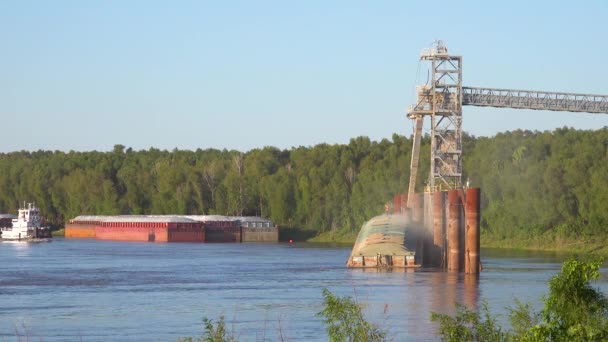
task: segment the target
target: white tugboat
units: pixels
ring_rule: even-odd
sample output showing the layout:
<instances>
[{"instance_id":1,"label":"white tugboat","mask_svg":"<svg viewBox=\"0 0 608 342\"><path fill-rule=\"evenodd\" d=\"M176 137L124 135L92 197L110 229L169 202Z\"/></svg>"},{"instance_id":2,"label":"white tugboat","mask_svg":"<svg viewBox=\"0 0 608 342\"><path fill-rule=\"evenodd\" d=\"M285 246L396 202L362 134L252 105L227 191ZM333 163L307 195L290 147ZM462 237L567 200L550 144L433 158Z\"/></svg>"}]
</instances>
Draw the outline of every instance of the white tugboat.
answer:
<instances>
[{"instance_id":1,"label":"white tugboat","mask_svg":"<svg viewBox=\"0 0 608 342\"><path fill-rule=\"evenodd\" d=\"M1 240L30 240L50 238L51 236L49 227L41 227L42 219L41 220L39 209L32 203L28 203L26 207L25 202L23 208L19 209L17 218L12 220L12 227L1 227Z\"/></svg>"}]
</instances>

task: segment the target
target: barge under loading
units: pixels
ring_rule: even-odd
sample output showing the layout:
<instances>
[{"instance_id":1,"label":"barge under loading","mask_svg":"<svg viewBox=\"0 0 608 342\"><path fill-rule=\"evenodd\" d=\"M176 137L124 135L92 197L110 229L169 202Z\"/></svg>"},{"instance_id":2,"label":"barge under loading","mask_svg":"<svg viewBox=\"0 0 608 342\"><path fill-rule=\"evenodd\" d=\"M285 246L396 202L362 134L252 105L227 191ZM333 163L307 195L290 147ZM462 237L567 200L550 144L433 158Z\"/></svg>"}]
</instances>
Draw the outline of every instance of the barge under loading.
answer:
<instances>
[{"instance_id":1,"label":"barge under loading","mask_svg":"<svg viewBox=\"0 0 608 342\"><path fill-rule=\"evenodd\" d=\"M398 256L402 248L414 253L414 264L454 272L463 272L467 274L479 274L482 270L480 255L480 188L460 188L451 190L420 193L414 193L408 202L408 195L400 194L395 195L393 203L393 214L389 215L390 206L386 205L386 214L372 219L363 226L347 264L348 267L383 267L401 263L400 258L393 262L390 256ZM399 245L402 237L404 246Z\"/></svg>"},{"instance_id":2,"label":"barge under loading","mask_svg":"<svg viewBox=\"0 0 608 342\"><path fill-rule=\"evenodd\" d=\"M405 235L407 234L414 236L416 228L410 221L406 215L387 215L389 214L374 217L363 225L359 233L351 254L347 263L347 267L354 268L368 268L391 267L404 268L419 267L420 265L415 264L415 248L410 245L416 241Z\"/></svg>"}]
</instances>

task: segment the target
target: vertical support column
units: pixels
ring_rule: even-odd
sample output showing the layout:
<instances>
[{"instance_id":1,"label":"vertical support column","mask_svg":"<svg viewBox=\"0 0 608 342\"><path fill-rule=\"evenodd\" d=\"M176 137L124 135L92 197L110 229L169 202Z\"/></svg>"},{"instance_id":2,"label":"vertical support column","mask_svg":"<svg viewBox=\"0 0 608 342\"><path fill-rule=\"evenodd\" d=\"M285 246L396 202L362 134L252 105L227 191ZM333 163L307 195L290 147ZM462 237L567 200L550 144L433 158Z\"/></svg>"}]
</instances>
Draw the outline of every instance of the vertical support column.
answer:
<instances>
[{"instance_id":1,"label":"vertical support column","mask_svg":"<svg viewBox=\"0 0 608 342\"><path fill-rule=\"evenodd\" d=\"M424 198L423 194L419 193L414 194L413 203L413 215L412 219L417 225L422 226L423 224L424 202Z\"/></svg>"},{"instance_id":2,"label":"vertical support column","mask_svg":"<svg viewBox=\"0 0 608 342\"><path fill-rule=\"evenodd\" d=\"M459 271L461 267L460 262L460 257L461 243L460 239L461 225L461 203L459 193L460 189L448 190L448 227L447 231L448 243L448 271Z\"/></svg>"},{"instance_id":3,"label":"vertical support column","mask_svg":"<svg viewBox=\"0 0 608 342\"><path fill-rule=\"evenodd\" d=\"M480 251L480 188L468 188L466 192L465 219L466 223L465 240L465 273L470 274L475 274L479 273Z\"/></svg>"},{"instance_id":4,"label":"vertical support column","mask_svg":"<svg viewBox=\"0 0 608 342\"><path fill-rule=\"evenodd\" d=\"M394 194L393 205L393 214L400 214L401 212L401 196L400 194L396 194L395 196Z\"/></svg>"},{"instance_id":5,"label":"vertical support column","mask_svg":"<svg viewBox=\"0 0 608 342\"><path fill-rule=\"evenodd\" d=\"M424 200L423 209L424 216L423 221L424 224L429 236L429 240L432 241L433 231L433 214L432 199L433 193L429 192L425 192L423 195Z\"/></svg>"},{"instance_id":6,"label":"vertical support column","mask_svg":"<svg viewBox=\"0 0 608 342\"><path fill-rule=\"evenodd\" d=\"M433 193L433 197L432 201L433 205L433 244L434 248L433 259L433 267L445 267L443 257L443 249L445 237L444 222L444 192L436 191L438 192Z\"/></svg>"},{"instance_id":7,"label":"vertical support column","mask_svg":"<svg viewBox=\"0 0 608 342\"><path fill-rule=\"evenodd\" d=\"M423 116L417 116L416 119L413 141L411 161L410 168L410 176L408 190L407 204L407 208L412 208L414 199L416 178L419 164L420 145L422 133L423 120Z\"/></svg>"},{"instance_id":8,"label":"vertical support column","mask_svg":"<svg viewBox=\"0 0 608 342\"><path fill-rule=\"evenodd\" d=\"M434 246L433 223L433 215L432 198L433 194L429 192L425 192L422 196L423 196L423 228L424 244L423 248L424 252L424 258L425 266L432 266L433 264L435 250Z\"/></svg>"},{"instance_id":9,"label":"vertical support column","mask_svg":"<svg viewBox=\"0 0 608 342\"><path fill-rule=\"evenodd\" d=\"M425 233L423 225L424 201L423 194L415 193L413 197L410 200L413 206L412 211L412 220L415 226L416 236L416 263L422 266L425 262L424 257L425 253L424 246Z\"/></svg>"}]
</instances>

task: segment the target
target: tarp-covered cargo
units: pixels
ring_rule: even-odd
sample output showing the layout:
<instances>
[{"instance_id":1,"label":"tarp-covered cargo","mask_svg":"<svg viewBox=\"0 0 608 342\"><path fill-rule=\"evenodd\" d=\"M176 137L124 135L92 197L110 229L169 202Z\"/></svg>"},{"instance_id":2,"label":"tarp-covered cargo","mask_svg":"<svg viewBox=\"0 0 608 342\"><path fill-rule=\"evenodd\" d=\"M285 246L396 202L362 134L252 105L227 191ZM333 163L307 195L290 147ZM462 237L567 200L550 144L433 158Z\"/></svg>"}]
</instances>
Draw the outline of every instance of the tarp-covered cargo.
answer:
<instances>
[{"instance_id":1,"label":"tarp-covered cargo","mask_svg":"<svg viewBox=\"0 0 608 342\"><path fill-rule=\"evenodd\" d=\"M408 248L408 242L407 231L413 234L414 228L407 215L382 215L373 218L364 224L360 231L347 264L348 267L415 267L414 260L415 252Z\"/></svg>"}]
</instances>

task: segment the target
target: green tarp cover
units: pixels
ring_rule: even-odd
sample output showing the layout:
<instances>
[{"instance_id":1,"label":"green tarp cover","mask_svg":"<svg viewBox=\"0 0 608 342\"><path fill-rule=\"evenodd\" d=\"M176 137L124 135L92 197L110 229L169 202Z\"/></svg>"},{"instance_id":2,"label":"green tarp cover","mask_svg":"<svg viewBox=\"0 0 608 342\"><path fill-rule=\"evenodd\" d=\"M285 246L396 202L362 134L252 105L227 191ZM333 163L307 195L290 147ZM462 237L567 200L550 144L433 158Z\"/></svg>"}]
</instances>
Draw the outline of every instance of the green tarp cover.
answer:
<instances>
[{"instance_id":1,"label":"green tarp cover","mask_svg":"<svg viewBox=\"0 0 608 342\"><path fill-rule=\"evenodd\" d=\"M387 215L389 214L374 217L363 225L359 233L351 254L351 256L375 256L379 254L386 255L409 255L414 254L405 247L406 233L410 225L408 217L404 215Z\"/></svg>"}]
</instances>

